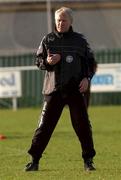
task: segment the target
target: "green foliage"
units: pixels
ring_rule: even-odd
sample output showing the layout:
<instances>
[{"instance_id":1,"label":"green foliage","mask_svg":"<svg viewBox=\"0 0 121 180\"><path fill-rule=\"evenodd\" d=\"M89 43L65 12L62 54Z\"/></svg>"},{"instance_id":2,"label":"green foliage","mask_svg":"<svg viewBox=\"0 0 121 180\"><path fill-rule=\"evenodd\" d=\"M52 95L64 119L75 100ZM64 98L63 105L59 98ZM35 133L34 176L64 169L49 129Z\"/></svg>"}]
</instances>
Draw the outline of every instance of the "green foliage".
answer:
<instances>
[{"instance_id":1,"label":"green foliage","mask_svg":"<svg viewBox=\"0 0 121 180\"><path fill-rule=\"evenodd\" d=\"M40 170L37 172L24 172L24 168L26 164L30 159L29 154L28 156L27 151L30 145L33 134L38 122L38 118L40 111L39 109L19 109L18 111L6 110L0 110L0 134L4 135L8 138L4 140L0 140L0 180L42 180L106 180L121 180L121 106L115 106L101 107L90 107L89 112L90 117L93 129L93 135L97 154L94 160L97 170L94 172L88 173L84 171L83 166L83 161L81 157L81 150L80 145L72 127L71 124L68 108L65 108L58 124L46 149L40 162Z\"/></svg>"}]
</instances>

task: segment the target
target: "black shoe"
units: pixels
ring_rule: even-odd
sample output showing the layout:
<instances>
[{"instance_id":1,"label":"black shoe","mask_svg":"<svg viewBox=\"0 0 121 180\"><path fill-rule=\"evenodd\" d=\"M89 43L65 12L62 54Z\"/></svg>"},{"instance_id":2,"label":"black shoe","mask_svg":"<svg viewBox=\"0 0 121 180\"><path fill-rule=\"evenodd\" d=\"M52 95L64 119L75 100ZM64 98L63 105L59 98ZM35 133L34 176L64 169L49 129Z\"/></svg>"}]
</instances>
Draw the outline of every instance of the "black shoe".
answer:
<instances>
[{"instance_id":1,"label":"black shoe","mask_svg":"<svg viewBox=\"0 0 121 180\"><path fill-rule=\"evenodd\" d=\"M84 169L87 171L92 171L96 170L94 166L93 167L93 162L91 158L84 161Z\"/></svg>"},{"instance_id":2,"label":"black shoe","mask_svg":"<svg viewBox=\"0 0 121 180\"><path fill-rule=\"evenodd\" d=\"M38 171L39 167L39 165L35 163L31 162L27 164L25 168L25 171Z\"/></svg>"}]
</instances>

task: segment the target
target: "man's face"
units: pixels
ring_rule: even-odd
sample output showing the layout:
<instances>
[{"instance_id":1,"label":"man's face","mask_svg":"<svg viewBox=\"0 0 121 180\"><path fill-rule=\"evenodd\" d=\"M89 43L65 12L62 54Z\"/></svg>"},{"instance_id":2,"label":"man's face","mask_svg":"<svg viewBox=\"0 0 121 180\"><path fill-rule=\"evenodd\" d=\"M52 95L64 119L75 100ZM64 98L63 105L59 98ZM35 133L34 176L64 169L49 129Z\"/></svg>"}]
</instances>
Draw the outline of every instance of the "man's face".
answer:
<instances>
[{"instance_id":1,"label":"man's face","mask_svg":"<svg viewBox=\"0 0 121 180\"><path fill-rule=\"evenodd\" d=\"M63 33L63 32L67 32L69 29L71 25L71 21L69 15L65 13L61 13L59 14L60 13L56 14L55 19L55 23L57 31Z\"/></svg>"}]
</instances>

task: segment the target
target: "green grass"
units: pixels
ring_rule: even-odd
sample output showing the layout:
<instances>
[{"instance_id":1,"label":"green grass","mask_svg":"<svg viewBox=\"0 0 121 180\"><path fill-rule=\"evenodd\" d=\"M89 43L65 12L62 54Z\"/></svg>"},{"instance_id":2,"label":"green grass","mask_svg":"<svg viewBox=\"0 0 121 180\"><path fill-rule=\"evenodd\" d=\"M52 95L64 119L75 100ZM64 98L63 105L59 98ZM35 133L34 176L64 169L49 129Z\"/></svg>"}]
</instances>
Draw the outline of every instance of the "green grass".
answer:
<instances>
[{"instance_id":1,"label":"green grass","mask_svg":"<svg viewBox=\"0 0 121 180\"><path fill-rule=\"evenodd\" d=\"M38 118L40 111L39 109L21 109L15 112L11 110L0 110L0 134L3 134L8 138L0 141L0 180L120 180L121 178L121 106L109 106L107 107L90 107L89 112L90 117L93 128L93 135L97 154L94 160L97 170L94 172L88 173L83 170L83 162L80 155L81 149L77 138L71 125L69 113L67 108L65 108L58 124L46 149L40 162L40 170L37 172L24 172L23 170L25 165L30 159L29 154L28 156L27 151L31 143L31 139L33 135L35 129L37 125Z\"/></svg>"}]
</instances>

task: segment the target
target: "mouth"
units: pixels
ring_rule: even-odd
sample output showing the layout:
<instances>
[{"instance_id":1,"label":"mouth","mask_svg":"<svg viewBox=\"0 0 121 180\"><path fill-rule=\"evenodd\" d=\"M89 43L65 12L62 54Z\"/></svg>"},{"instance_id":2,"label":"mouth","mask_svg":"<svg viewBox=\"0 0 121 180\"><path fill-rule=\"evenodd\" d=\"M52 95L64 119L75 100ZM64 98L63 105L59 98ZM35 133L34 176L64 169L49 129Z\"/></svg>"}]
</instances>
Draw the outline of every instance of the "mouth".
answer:
<instances>
[{"instance_id":1,"label":"mouth","mask_svg":"<svg viewBox=\"0 0 121 180\"><path fill-rule=\"evenodd\" d=\"M65 28L66 27L62 26L58 28L61 30L64 30Z\"/></svg>"}]
</instances>

